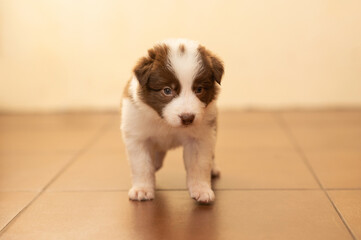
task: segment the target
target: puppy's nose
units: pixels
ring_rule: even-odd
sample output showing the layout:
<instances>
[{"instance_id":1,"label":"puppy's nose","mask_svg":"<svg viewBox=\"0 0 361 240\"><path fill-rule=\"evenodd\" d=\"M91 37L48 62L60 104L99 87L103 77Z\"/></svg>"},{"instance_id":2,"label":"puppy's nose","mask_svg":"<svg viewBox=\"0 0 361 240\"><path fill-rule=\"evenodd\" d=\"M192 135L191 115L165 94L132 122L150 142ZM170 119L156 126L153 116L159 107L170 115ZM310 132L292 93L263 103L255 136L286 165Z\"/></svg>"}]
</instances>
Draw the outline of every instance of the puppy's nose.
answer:
<instances>
[{"instance_id":1,"label":"puppy's nose","mask_svg":"<svg viewBox=\"0 0 361 240\"><path fill-rule=\"evenodd\" d=\"M195 117L195 115L193 114L186 113L184 114L179 115L180 119L181 118L183 126L184 125L190 125L193 121Z\"/></svg>"}]
</instances>

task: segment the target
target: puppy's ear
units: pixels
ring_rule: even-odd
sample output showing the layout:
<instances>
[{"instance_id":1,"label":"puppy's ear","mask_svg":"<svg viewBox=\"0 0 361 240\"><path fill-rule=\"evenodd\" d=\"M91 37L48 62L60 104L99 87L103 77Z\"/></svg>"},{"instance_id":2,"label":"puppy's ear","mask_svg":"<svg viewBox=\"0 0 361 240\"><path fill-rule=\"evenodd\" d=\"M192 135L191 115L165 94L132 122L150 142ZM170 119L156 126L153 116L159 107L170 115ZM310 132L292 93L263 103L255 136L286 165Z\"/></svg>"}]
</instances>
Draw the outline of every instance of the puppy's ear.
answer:
<instances>
[{"instance_id":1,"label":"puppy's ear","mask_svg":"<svg viewBox=\"0 0 361 240\"><path fill-rule=\"evenodd\" d=\"M224 68L223 63L217 56L213 55L212 57L211 55L212 68L214 80L220 85L221 84L221 80L224 73Z\"/></svg>"},{"instance_id":2,"label":"puppy's ear","mask_svg":"<svg viewBox=\"0 0 361 240\"><path fill-rule=\"evenodd\" d=\"M152 48L148 50L148 55L140 59L134 68L134 73L142 87L146 85L153 70L154 71L160 65L164 64L167 60L168 51L168 47L164 44L160 44L156 45Z\"/></svg>"},{"instance_id":3,"label":"puppy's ear","mask_svg":"<svg viewBox=\"0 0 361 240\"><path fill-rule=\"evenodd\" d=\"M199 48L199 49L202 59L205 65L209 67L212 73L212 76L214 80L215 81L219 84L221 84L221 80L224 73L224 65L222 60L214 54L201 45Z\"/></svg>"},{"instance_id":4,"label":"puppy's ear","mask_svg":"<svg viewBox=\"0 0 361 240\"><path fill-rule=\"evenodd\" d=\"M140 59L138 61L136 65L133 70L133 71L139 82L142 87L146 85L148 81L156 55L154 49L149 49L148 52L148 56L143 57Z\"/></svg>"}]
</instances>

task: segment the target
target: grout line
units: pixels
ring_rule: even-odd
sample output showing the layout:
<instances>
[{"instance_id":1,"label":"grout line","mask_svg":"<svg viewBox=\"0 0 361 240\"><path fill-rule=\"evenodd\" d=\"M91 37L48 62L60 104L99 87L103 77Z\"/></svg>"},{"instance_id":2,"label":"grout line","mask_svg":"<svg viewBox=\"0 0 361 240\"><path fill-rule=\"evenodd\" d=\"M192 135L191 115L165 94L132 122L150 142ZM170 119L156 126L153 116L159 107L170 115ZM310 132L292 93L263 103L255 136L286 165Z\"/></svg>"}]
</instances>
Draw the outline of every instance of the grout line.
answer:
<instances>
[{"instance_id":1,"label":"grout line","mask_svg":"<svg viewBox=\"0 0 361 240\"><path fill-rule=\"evenodd\" d=\"M330 191L338 191L336 190L341 191L346 191L344 190L350 191L354 191L361 190L361 188L325 188L325 190Z\"/></svg>"},{"instance_id":2,"label":"grout line","mask_svg":"<svg viewBox=\"0 0 361 240\"><path fill-rule=\"evenodd\" d=\"M38 193L42 190L0 190L0 193Z\"/></svg>"},{"instance_id":3,"label":"grout line","mask_svg":"<svg viewBox=\"0 0 361 240\"><path fill-rule=\"evenodd\" d=\"M314 188L257 188L253 189L243 188L223 188L221 189L213 189L213 191L322 191L322 189ZM59 190L45 191L48 193L64 193L71 192L69 193L80 192L127 192L130 190L126 189L80 189L78 190ZM170 189L155 189L156 192L173 191L187 191L189 190L185 188L175 189L177 188L172 188Z\"/></svg>"},{"instance_id":4,"label":"grout line","mask_svg":"<svg viewBox=\"0 0 361 240\"><path fill-rule=\"evenodd\" d=\"M305 154L301 148L293 135L290 130L282 116L278 114L277 115L275 114L276 115L275 117L280 126L284 131L287 137L293 146L295 151L300 155L302 160L312 175L315 181L317 182L318 186L322 189L324 189L323 186L320 181L312 167L307 158Z\"/></svg>"},{"instance_id":5,"label":"grout line","mask_svg":"<svg viewBox=\"0 0 361 240\"><path fill-rule=\"evenodd\" d=\"M212 189L215 191L357 191L361 190L361 188L323 188L325 189L317 188L224 188L216 189L218 188ZM128 189L66 189L62 190L48 190L44 192L51 193L75 192L126 192L130 190ZM168 189L163 188L159 189L155 189L155 191L188 191L188 189L184 188L170 188ZM22 191L0 191L5 193L10 192L31 192L35 193L40 191L29 191L26 190Z\"/></svg>"},{"instance_id":6,"label":"grout line","mask_svg":"<svg viewBox=\"0 0 361 240\"><path fill-rule=\"evenodd\" d=\"M52 183L56 180L82 155L92 146L93 146L100 137L105 133L106 129L110 126L112 122L110 118L98 131L90 140L86 145L77 152L75 154L59 171L38 193L33 199L14 216L0 231L0 237L4 234L9 227L16 219L20 217L20 215L36 201L46 190Z\"/></svg>"},{"instance_id":7,"label":"grout line","mask_svg":"<svg viewBox=\"0 0 361 240\"><path fill-rule=\"evenodd\" d=\"M288 139L290 140L296 151L301 157L301 158L308 169L313 176L315 180L328 199L341 220L349 233L351 235L352 239L356 240L357 238L356 237L349 226L339 210L338 209L332 200L327 191L329 189L325 189L316 174L308 160L307 156L306 155L288 125L284 118L282 117L282 113L274 113L274 116L276 120L280 126L284 131Z\"/></svg>"},{"instance_id":8,"label":"grout line","mask_svg":"<svg viewBox=\"0 0 361 240\"><path fill-rule=\"evenodd\" d=\"M324 191L322 190L331 191L357 191L361 190L361 188L326 188L322 189L318 188L219 188L215 188L214 191ZM126 192L130 190L128 189L72 189L68 190L67 189L63 190L44 190L44 192L51 193L74 192ZM17 193L21 192L26 193L39 193L43 190L0 190L0 193ZM155 191L188 191L188 189L184 188L170 188L168 189L164 188L160 188L162 189L155 189Z\"/></svg>"},{"instance_id":9,"label":"grout line","mask_svg":"<svg viewBox=\"0 0 361 240\"><path fill-rule=\"evenodd\" d=\"M215 191L319 191L322 189L314 188L250 188L252 189L244 188L223 188L221 189L212 189Z\"/></svg>"}]
</instances>

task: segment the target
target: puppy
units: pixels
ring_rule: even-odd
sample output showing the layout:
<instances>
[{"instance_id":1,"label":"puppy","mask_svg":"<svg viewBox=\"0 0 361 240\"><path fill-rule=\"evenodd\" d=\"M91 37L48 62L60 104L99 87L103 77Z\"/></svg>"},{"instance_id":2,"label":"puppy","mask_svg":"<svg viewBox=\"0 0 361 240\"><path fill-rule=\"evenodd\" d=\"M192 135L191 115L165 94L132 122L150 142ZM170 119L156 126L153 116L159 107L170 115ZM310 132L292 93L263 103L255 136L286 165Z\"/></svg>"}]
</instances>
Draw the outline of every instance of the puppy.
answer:
<instances>
[{"instance_id":1,"label":"puppy","mask_svg":"<svg viewBox=\"0 0 361 240\"><path fill-rule=\"evenodd\" d=\"M199 202L206 203L212 202L215 198L214 193L211 188L211 176L220 175L214 164L214 152L216 139L217 119L216 97L220 89L220 85L224 70L222 61L215 55L195 41L183 39L170 39L157 44L152 48L148 50L148 54L140 59L134 68L133 75L127 84L123 95L122 104L121 126L122 134L131 168L132 176L132 187L129 192L129 199L134 200L150 200L154 198L155 184L155 172L160 169L167 151L178 146L183 146L183 157L187 175L187 185L191 197Z\"/></svg>"}]
</instances>

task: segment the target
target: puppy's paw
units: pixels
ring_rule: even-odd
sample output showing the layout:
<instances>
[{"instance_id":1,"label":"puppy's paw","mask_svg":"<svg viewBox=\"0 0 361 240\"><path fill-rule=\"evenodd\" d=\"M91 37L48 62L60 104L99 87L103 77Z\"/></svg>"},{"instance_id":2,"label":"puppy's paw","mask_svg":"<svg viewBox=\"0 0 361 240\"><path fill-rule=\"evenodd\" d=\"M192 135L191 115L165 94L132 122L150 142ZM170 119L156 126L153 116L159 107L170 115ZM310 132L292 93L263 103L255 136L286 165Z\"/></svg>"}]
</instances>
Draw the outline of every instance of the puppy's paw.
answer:
<instances>
[{"instance_id":1,"label":"puppy's paw","mask_svg":"<svg viewBox=\"0 0 361 240\"><path fill-rule=\"evenodd\" d=\"M198 202L208 204L206 203L210 203L214 201L215 197L214 193L211 188L204 186L200 187L195 187L190 190L190 194L192 198L196 200Z\"/></svg>"},{"instance_id":2,"label":"puppy's paw","mask_svg":"<svg viewBox=\"0 0 361 240\"><path fill-rule=\"evenodd\" d=\"M141 201L151 200L154 199L154 189L150 188L138 187L133 187L129 190L128 195L130 200Z\"/></svg>"},{"instance_id":3,"label":"puppy's paw","mask_svg":"<svg viewBox=\"0 0 361 240\"><path fill-rule=\"evenodd\" d=\"M221 172L219 168L217 167L213 167L211 171L211 177L214 178L218 178L219 177Z\"/></svg>"}]
</instances>

